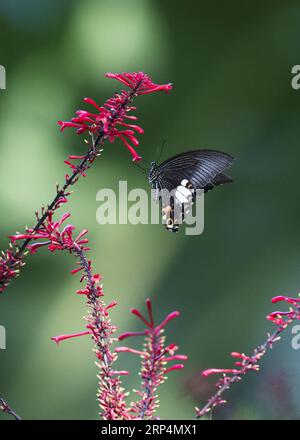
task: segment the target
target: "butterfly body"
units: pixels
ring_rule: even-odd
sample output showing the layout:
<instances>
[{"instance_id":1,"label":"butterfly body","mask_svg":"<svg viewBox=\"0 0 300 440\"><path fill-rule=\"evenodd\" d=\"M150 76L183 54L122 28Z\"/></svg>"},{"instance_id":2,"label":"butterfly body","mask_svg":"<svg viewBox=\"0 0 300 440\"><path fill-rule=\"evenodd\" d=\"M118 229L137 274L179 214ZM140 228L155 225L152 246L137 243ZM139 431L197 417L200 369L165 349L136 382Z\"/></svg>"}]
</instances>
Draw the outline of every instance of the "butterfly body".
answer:
<instances>
[{"instance_id":1,"label":"butterfly body","mask_svg":"<svg viewBox=\"0 0 300 440\"><path fill-rule=\"evenodd\" d=\"M162 210L166 217L166 228L174 232L178 231L178 219L176 220L174 213L175 209L182 211L185 197L192 202L197 189L206 192L217 186L233 182L231 178L223 173L232 163L234 159L232 156L226 153L214 150L193 150L187 152L181 153L168 159L158 166L154 160L151 164L148 174L148 180L152 187L156 192L155 199L162 201ZM171 192L175 190L175 196L167 206L159 193L164 190Z\"/></svg>"},{"instance_id":2,"label":"butterfly body","mask_svg":"<svg viewBox=\"0 0 300 440\"><path fill-rule=\"evenodd\" d=\"M158 174L158 167L156 161L152 161L151 164L148 174L148 180L151 184L157 180Z\"/></svg>"}]
</instances>

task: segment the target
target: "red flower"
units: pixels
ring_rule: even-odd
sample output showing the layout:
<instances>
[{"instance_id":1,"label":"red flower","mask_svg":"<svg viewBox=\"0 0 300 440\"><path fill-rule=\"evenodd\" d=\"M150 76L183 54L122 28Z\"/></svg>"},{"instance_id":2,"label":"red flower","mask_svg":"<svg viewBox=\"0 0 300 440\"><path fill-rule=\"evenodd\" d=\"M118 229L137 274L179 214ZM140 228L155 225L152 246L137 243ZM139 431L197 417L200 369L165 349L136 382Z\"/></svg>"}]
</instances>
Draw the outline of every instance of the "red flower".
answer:
<instances>
[{"instance_id":1,"label":"red flower","mask_svg":"<svg viewBox=\"0 0 300 440\"><path fill-rule=\"evenodd\" d=\"M172 89L172 84L159 85L155 84L148 75L142 72L136 73L124 73L120 74L106 73L107 78L115 78L123 84L129 87L130 91L123 90L119 93L116 93L114 97L107 100L103 106L99 106L92 98L84 98L84 101L94 107L93 112L82 110L76 112L77 116L66 122L58 121L62 131L69 126L76 129L77 135L86 132L93 133L97 136L101 135L104 139L108 138L110 142L114 142L116 138L120 139L132 154L134 162L142 159L135 150L139 143L136 137L136 133L141 134L145 133L140 126L127 122L137 120L136 116L127 114L136 108L130 105L131 101L134 96L151 93L162 90L167 91ZM74 170L76 166L69 162L65 162Z\"/></svg>"},{"instance_id":2,"label":"red flower","mask_svg":"<svg viewBox=\"0 0 300 440\"><path fill-rule=\"evenodd\" d=\"M65 340L73 338L76 338L82 336L88 335L92 333L91 330L87 330L89 331L85 331L72 334L61 335L49 338L58 344L62 341Z\"/></svg>"},{"instance_id":3,"label":"red flower","mask_svg":"<svg viewBox=\"0 0 300 440\"><path fill-rule=\"evenodd\" d=\"M277 296L272 298L272 303L276 303L282 301L288 302L288 303L296 305L300 303L300 297L296 298L289 297L283 296Z\"/></svg>"},{"instance_id":4,"label":"red flower","mask_svg":"<svg viewBox=\"0 0 300 440\"><path fill-rule=\"evenodd\" d=\"M213 374L227 374L225 373L232 374L238 374L239 372L239 370L233 369L221 369L212 368L205 370L200 374L204 377L206 377Z\"/></svg>"}]
</instances>

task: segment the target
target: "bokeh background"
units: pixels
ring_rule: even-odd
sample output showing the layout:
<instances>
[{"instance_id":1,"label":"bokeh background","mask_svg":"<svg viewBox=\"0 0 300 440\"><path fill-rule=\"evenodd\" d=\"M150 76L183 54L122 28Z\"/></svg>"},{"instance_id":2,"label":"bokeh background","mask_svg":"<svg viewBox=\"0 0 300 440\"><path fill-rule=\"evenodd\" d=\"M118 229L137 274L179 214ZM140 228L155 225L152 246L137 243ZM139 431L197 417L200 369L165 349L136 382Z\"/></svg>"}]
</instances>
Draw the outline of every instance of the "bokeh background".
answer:
<instances>
[{"instance_id":1,"label":"bokeh background","mask_svg":"<svg viewBox=\"0 0 300 440\"><path fill-rule=\"evenodd\" d=\"M84 148L83 140L70 132L60 133L55 121L70 118L87 95L103 103L120 85L103 77L106 71L146 71L159 83L172 81L175 89L169 94L155 94L136 99L138 120L145 130L139 152L148 160L154 160L163 141L167 140L164 157L193 148L216 148L232 154L237 158L231 172L235 184L213 190L205 199L205 233L199 236L173 235L158 225L98 225L96 221L96 192L103 187L118 189L118 180L128 180L129 187L149 188L146 178L133 167L128 151L119 143L109 144L86 178L79 182L68 206L78 229L88 228L95 268L103 274L107 302L117 298L119 305L111 314L120 331L140 329L140 323L128 310L133 306L143 309L146 296L152 297L157 319L161 319L170 311L181 310L181 317L168 325L168 341L176 342L189 357L185 370L172 373L160 392L160 417L174 419L192 418L194 405L202 405L213 388L213 380L201 379L200 370L210 367L231 367L230 351L249 352L273 327L264 317L275 308L270 303L271 297L280 294L295 295L300 288L299 187L300 92L291 88L291 66L300 63L299 1L189 1L181 2L150 0L79 1L47 0L0 0L0 62L7 70L7 89L0 93L0 246L6 248L8 234L32 224L35 211L53 195L56 180L62 182L66 169L63 161L69 153L80 154ZM0 391L24 419L96 419L98 410L95 395L97 385L95 364L88 337L69 341L57 347L49 338L58 334L79 331L83 328L84 301L73 293L78 287L78 278L68 275L73 263L69 256L42 251L29 258L20 278L1 297L0 322L7 330L7 349L0 351ZM282 340L263 361L261 372L251 374L227 394L230 403L214 412L214 417L233 419L300 418L300 351L291 349L291 332L287 331ZM138 363L134 356L123 354L119 364L133 373L123 383L129 390L138 386Z\"/></svg>"}]
</instances>

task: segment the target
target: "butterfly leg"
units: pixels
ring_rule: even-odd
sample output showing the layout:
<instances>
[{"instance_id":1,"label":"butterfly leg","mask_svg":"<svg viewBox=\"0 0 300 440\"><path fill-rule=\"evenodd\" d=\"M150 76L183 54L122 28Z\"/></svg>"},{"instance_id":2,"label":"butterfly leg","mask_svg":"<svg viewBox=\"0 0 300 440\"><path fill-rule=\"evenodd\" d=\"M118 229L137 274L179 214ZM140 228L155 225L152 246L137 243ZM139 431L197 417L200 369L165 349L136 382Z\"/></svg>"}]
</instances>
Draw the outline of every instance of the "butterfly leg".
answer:
<instances>
[{"instance_id":1,"label":"butterfly leg","mask_svg":"<svg viewBox=\"0 0 300 440\"><path fill-rule=\"evenodd\" d=\"M162 208L162 217L165 224L165 228L170 231L173 232L177 232L178 230L179 224L178 217L175 212L174 205L174 197L170 197L168 203L163 203Z\"/></svg>"}]
</instances>

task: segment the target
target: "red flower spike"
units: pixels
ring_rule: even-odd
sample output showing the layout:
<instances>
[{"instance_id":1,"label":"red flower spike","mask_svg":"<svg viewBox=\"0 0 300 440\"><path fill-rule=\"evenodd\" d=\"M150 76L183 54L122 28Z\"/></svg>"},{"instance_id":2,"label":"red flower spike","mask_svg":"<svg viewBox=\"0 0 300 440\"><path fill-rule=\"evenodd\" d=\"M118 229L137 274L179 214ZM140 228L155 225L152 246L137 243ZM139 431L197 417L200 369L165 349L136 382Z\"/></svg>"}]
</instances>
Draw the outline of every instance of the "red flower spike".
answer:
<instances>
[{"instance_id":1,"label":"red flower spike","mask_svg":"<svg viewBox=\"0 0 300 440\"><path fill-rule=\"evenodd\" d=\"M77 290L78 294L85 295L89 311L86 318L88 322L86 331L72 334L62 335L50 338L57 343L72 338L87 335L91 335L95 345L94 349L99 369L99 404L101 408L101 416L105 419L113 420L118 419L127 419L131 418L127 408L125 400L126 396L120 382L118 377L127 374L124 370L118 371L112 368L113 363L117 357L117 353L112 353L111 348L112 343L115 339L112 336L116 329L111 323L109 315L109 310L117 305L115 300L106 306L102 301L103 293L102 285L100 285L101 275L93 273L91 261L86 258L85 253L89 248L85 247L89 240L85 237L88 231L85 229L76 236L74 233L75 227L70 224L63 226L64 222L70 217L69 213L64 214L59 221L53 221L53 213L51 210L43 222L42 221L37 229L28 228L25 235L35 242L27 245L28 249L32 252L43 246L47 246L50 251L62 250L66 250L76 257L76 268L72 270L72 275L81 272L80 282L85 282L84 288ZM16 241L20 239L22 234L17 234L11 238Z\"/></svg>"},{"instance_id":2,"label":"red flower spike","mask_svg":"<svg viewBox=\"0 0 300 440\"><path fill-rule=\"evenodd\" d=\"M73 233L76 228L72 225L66 225L61 232L60 229L63 223L70 217L69 213L64 214L59 221L53 223L52 212L36 230L29 228L26 230L27 234L17 234L10 237L13 243L19 240L29 239L37 242L33 244L28 244L27 247L30 253L35 253L40 247L47 246L50 251L52 252L56 250L71 250L76 246L86 250L88 249L84 246L89 240L81 238L89 231L83 230L77 237L73 238ZM83 268L73 269L72 274L75 274ZM47 241L38 241L42 239Z\"/></svg>"},{"instance_id":3,"label":"red flower spike","mask_svg":"<svg viewBox=\"0 0 300 440\"><path fill-rule=\"evenodd\" d=\"M116 79L131 90L129 91L122 90L120 93L116 93L114 97L107 100L103 106L98 105L92 98L84 98L84 102L94 107L93 112L81 110L76 111L76 116L69 121L58 121L62 131L66 128L75 128L78 135L86 132L93 133L97 136L101 133L103 139L109 138L110 142L114 142L116 138L120 139L132 155L134 162L142 159L133 148L138 146L138 141L134 133L143 134L143 129L139 126L135 124L127 124L126 119L136 120L136 116L127 115L128 111L135 110L135 107L129 104L133 96L152 93L159 91L169 91L173 88L171 84L158 85L154 83L149 76L142 72L136 73L123 73L121 74L107 73L106 77ZM75 165L68 161L64 162L74 170L78 169ZM125 127L132 130L118 130L119 126Z\"/></svg>"},{"instance_id":4,"label":"red flower spike","mask_svg":"<svg viewBox=\"0 0 300 440\"><path fill-rule=\"evenodd\" d=\"M137 95L147 94L152 93L158 91L162 91L169 92L172 88L172 84L170 83L162 85L155 84L149 76L142 72L136 73L124 73L120 74L114 73L107 73L105 77L112 78L117 80L132 90L135 90Z\"/></svg>"},{"instance_id":5,"label":"red flower spike","mask_svg":"<svg viewBox=\"0 0 300 440\"><path fill-rule=\"evenodd\" d=\"M12 250L3 251L0 255L0 293L3 293L6 288L12 279L18 276L20 267L24 264L22 261L13 254Z\"/></svg>"},{"instance_id":6,"label":"red flower spike","mask_svg":"<svg viewBox=\"0 0 300 440\"><path fill-rule=\"evenodd\" d=\"M125 400L126 396L120 382L119 376L129 375L126 370L114 370L113 365L117 358L117 354L111 351L111 346L114 340L113 335L116 329L111 323L109 313L110 309L116 306L117 302L113 301L106 306L101 299L103 295L102 286L99 284L102 278L100 274L94 274L93 271L91 261L86 258L85 253L85 248L80 244L83 240L82 237L87 233L85 229L78 237L72 248L70 248L70 252L76 256L78 268L72 272L76 272L81 271L82 275L80 281L85 283L84 288L76 292L86 296L89 312L86 318L87 322L86 328L89 329L81 334L90 334L94 342L94 350L97 360L97 365L99 369L98 377L99 381L98 398L102 418L106 420L127 419L131 418L127 408ZM65 227L65 234L72 234L73 228ZM63 338L59 337L60 341Z\"/></svg>"},{"instance_id":7,"label":"red flower spike","mask_svg":"<svg viewBox=\"0 0 300 440\"><path fill-rule=\"evenodd\" d=\"M141 389L135 392L141 397L139 401L132 404L131 411L136 414L138 419L153 419L154 413L158 405L156 393L158 388L166 378L165 374L172 371L178 370L184 368L183 364L176 364L172 366L167 366L168 363L175 360L187 360L187 356L183 355L174 355L174 352L179 348L174 344L165 345L165 337L163 333L165 325L173 319L179 316L179 312L173 312L169 314L161 324L156 326L154 321L151 301L147 298L146 303L149 319L147 319L136 309L131 309L132 313L142 320L146 327L143 332L127 332L119 336L119 341L128 337L146 335L146 340L143 351L141 351L127 347L120 347L116 349L116 353L127 352L140 356L142 360L141 374L142 382Z\"/></svg>"},{"instance_id":8,"label":"red flower spike","mask_svg":"<svg viewBox=\"0 0 300 440\"><path fill-rule=\"evenodd\" d=\"M218 380L216 384L218 390L213 396L209 398L207 402L202 409L196 408L197 418L201 418L215 407L226 402L221 399L222 394L227 390L235 383L241 380L242 376L246 375L249 371L259 371L260 366L259 362L269 349L271 349L274 343L280 340L280 336L283 331L296 320L300 320L300 298L294 298L283 296L277 296L272 299L273 303L284 301L295 306L286 312L280 311L276 311L269 314L266 318L274 323L277 329L272 334L268 334L267 338L263 344L254 349L252 356L248 356L243 353L236 352L232 352L231 356L240 360L235 362L235 365L240 369L219 369L211 368L202 372L202 376L206 377L215 374L221 374L224 376Z\"/></svg>"},{"instance_id":9,"label":"red flower spike","mask_svg":"<svg viewBox=\"0 0 300 440\"><path fill-rule=\"evenodd\" d=\"M23 261L27 250L34 254L41 246L49 246L49 250L54 251L63 249L55 243L42 242L36 243L31 246L30 241L38 239L37 232L42 224L58 209L67 202L71 194L70 187L77 183L80 177L85 177L87 171L103 150L103 146L106 140L113 142L119 138L132 155L133 161L138 161L142 158L135 150L139 143L136 135L143 135L143 128L132 122L138 120L135 115L129 114L137 108L132 105L132 101L136 96L161 91L169 92L173 87L170 83L161 85L154 83L150 77L141 71L133 73L108 73L106 77L116 79L129 89L118 92L102 105L98 105L92 98L85 98L84 102L92 107L91 111L79 109L70 121L57 121L62 132L66 128L74 128L79 135L84 133L89 136L91 140L83 139L88 148L84 154L78 155L70 155L65 162L71 169L70 173L65 174L65 181L62 187L56 184L56 193L52 201L47 204L47 208L42 208L41 215L37 214L37 220L35 226L31 228L32 235L28 229L25 234L17 234L12 237L12 246L16 246L16 242L24 241L20 245L6 251L0 259L0 294L4 291L12 279L18 276L20 268L24 265Z\"/></svg>"}]
</instances>

